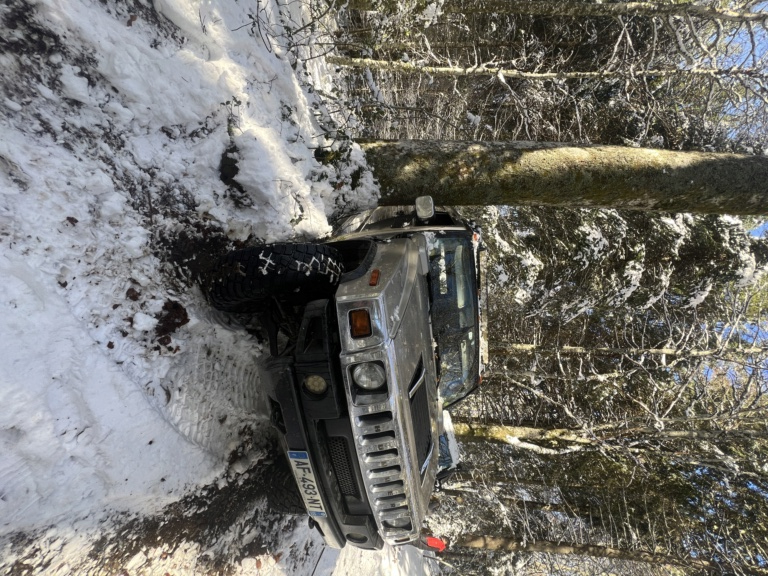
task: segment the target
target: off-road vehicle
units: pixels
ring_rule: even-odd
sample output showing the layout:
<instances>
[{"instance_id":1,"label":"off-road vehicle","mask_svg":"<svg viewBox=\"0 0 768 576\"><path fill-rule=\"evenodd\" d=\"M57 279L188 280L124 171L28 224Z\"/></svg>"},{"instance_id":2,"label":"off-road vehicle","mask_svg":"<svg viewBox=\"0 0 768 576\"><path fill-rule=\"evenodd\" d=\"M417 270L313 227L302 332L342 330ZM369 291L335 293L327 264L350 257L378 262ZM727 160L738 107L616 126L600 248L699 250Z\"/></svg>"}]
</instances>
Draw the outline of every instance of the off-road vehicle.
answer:
<instances>
[{"instance_id":1,"label":"off-road vehicle","mask_svg":"<svg viewBox=\"0 0 768 576\"><path fill-rule=\"evenodd\" d=\"M348 218L330 239L322 243L261 245L231 252L222 258L206 284L210 303L223 311L256 313L271 345L266 388L272 415L308 515L330 545L340 548L347 543L364 548L380 548L384 541L394 546L418 540L441 463L449 468L451 459L444 449L440 459L443 411L475 389L480 384L481 349L478 252L480 248L479 233L450 208L436 209L430 196L418 197L414 206L380 207Z\"/></svg>"}]
</instances>

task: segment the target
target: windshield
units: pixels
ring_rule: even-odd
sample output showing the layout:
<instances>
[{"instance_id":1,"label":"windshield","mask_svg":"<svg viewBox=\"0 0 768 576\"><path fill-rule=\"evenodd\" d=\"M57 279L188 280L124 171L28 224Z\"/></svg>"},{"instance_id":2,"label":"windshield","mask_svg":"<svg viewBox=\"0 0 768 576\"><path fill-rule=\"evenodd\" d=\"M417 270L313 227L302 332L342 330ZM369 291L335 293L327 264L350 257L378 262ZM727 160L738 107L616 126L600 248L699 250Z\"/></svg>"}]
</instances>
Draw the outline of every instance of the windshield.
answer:
<instances>
[{"instance_id":1,"label":"windshield","mask_svg":"<svg viewBox=\"0 0 768 576\"><path fill-rule=\"evenodd\" d=\"M478 385L478 302L473 261L473 249L470 239L465 236L455 236L428 234L430 264L430 288L432 300L432 323L440 360L440 371L439 392L446 407L463 398Z\"/></svg>"}]
</instances>

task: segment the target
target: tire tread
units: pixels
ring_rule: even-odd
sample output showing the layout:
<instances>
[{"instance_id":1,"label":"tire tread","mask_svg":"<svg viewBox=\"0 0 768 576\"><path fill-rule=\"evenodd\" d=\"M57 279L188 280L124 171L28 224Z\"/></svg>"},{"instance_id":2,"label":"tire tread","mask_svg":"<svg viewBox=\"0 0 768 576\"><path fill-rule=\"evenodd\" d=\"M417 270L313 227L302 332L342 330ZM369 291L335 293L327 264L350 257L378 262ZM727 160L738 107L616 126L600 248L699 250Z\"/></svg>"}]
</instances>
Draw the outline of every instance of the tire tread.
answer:
<instances>
[{"instance_id":1,"label":"tire tread","mask_svg":"<svg viewBox=\"0 0 768 576\"><path fill-rule=\"evenodd\" d=\"M339 282L343 269L341 255L333 247L322 244L297 244L281 243L247 248L230 252L221 258L207 282L207 293L211 305L220 310L230 312L240 311L272 296L298 298L312 294L315 298L332 294Z\"/></svg>"}]
</instances>

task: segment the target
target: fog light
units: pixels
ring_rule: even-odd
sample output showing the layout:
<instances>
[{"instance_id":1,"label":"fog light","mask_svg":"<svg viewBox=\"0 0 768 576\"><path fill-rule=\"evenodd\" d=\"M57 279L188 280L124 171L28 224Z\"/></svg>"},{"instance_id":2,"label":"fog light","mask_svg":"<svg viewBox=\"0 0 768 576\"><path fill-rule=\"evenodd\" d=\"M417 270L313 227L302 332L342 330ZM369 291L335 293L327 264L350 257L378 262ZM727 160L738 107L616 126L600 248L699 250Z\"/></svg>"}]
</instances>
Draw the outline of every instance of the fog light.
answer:
<instances>
[{"instance_id":1,"label":"fog light","mask_svg":"<svg viewBox=\"0 0 768 576\"><path fill-rule=\"evenodd\" d=\"M322 376L318 375L310 375L305 378L304 382L304 386L306 390L314 394L318 395L323 394L327 390L328 386L327 382Z\"/></svg>"},{"instance_id":2,"label":"fog light","mask_svg":"<svg viewBox=\"0 0 768 576\"><path fill-rule=\"evenodd\" d=\"M383 366L377 363L371 362L356 365L352 372L353 378L356 384L362 388L368 390L374 390L383 386L386 381L386 374Z\"/></svg>"}]
</instances>

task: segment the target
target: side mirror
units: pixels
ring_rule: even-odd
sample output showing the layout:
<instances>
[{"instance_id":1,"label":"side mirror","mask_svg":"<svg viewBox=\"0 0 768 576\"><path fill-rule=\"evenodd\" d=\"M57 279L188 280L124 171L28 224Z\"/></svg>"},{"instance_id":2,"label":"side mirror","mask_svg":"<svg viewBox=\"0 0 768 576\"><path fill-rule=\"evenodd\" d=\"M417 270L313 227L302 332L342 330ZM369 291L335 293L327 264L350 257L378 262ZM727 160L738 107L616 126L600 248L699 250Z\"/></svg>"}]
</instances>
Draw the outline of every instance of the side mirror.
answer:
<instances>
[{"instance_id":1,"label":"side mirror","mask_svg":"<svg viewBox=\"0 0 768 576\"><path fill-rule=\"evenodd\" d=\"M430 220L435 214L434 202L431 196L419 196L415 201L416 214L418 219L424 221Z\"/></svg>"}]
</instances>

